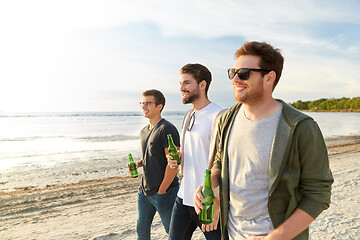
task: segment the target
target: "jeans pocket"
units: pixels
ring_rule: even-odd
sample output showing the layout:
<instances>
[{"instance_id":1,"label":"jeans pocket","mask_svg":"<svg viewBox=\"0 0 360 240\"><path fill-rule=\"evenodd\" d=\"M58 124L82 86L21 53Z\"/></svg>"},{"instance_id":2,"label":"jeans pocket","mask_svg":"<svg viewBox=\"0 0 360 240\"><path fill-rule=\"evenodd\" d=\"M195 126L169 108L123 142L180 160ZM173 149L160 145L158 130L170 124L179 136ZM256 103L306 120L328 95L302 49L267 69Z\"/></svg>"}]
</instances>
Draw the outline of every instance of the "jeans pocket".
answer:
<instances>
[{"instance_id":1,"label":"jeans pocket","mask_svg":"<svg viewBox=\"0 0 360 240\"><path fill-rule=\"evenodd\" d=\"M159 202L161 202L165 204L167 204L166 200L167 201L173 202L175 200L177 193L177 189L179 188L175 187L173 187L168 189L167 189L166 193L162 194L155 193L157 194L157 198Z\"/></svg>"},{"instance_id":2,"label":"jeans pocket","mask_svg":"<svg viewBox=\"0 0 360 240\"><path fill-rule=\"evenodd\" d=\"M172 192L173 188L170 188L169 190L168 188L166 192L162 194L157 194L160 196L164 196L168 195Z\"/></svg>"},{"instance_id":3,"label":"jeans pocket","mask_svg":"<svg viewBox=\"0 0 360 240\"><path fill-rule=\"evenodd\" d=\"M158 203L161 203L167 200L168 198L169 200L170 191L168 191L163 194L158 194L157 192L155 198Z\"/></svg>"}]
</instances>

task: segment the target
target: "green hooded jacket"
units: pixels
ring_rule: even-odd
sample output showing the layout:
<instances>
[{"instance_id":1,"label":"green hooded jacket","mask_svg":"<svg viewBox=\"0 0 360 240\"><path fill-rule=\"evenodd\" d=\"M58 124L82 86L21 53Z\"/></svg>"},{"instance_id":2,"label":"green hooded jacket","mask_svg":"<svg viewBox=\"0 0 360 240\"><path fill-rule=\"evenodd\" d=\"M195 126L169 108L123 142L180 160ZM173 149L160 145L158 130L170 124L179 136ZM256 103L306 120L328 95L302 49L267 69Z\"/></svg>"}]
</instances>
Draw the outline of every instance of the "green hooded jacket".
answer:
<instances>
[{"instance_id":1,"label":"green hooded jacket","mask_svg":"<svg viewBox=\"0 0 360 240\"><path fill-rule=\"evenodd\" d=\"M271 220L275 229L277 227L292 215L293 211L297 208L301 209L307 213L315 219L321 212L329 207L331 194L331 186L333 182L333 178L329 165L327 150L322 134L316 122L310 117L294 108L281 100L276 100L282 103L283 107L273 142L269 164L269 178L268 209ZM229 161L227 151L228 138L233 123L241 104L236 104L223 114L219 121L218 127L219 141L219 146L213 168L221 169L220 192L220 219L222 233L227 226L229 207ZM293 239L309 239L309 230L308 228Z\"/></svg>"}]
</instances>

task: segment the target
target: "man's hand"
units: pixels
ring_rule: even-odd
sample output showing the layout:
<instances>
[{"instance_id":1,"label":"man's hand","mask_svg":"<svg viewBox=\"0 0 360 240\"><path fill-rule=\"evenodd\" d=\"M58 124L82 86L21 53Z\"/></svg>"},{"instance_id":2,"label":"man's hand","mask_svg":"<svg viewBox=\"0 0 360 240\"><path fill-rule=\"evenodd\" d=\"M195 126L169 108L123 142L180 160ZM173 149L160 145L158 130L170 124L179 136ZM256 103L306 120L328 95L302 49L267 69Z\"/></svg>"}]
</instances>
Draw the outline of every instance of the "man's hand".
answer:
<instances>
[{"instance_id":1,"label":"man's hand","mask_svg":"<svg viewBox=\"0 0 360 240\"><path fill-rule=\"evenodd\" d=\"M197 214L199 215L201 211L202 208L203 210L203 206L201 202L204 201L204 198L201 192L203 188L203 185L200 186L195 190L194 195L194 207Z\"/></svg>"},{"instance_id":2,"label":"man's hand","mask_svg":"<svg viewBox=\"0 0 360 240\"><path fill-rule=\"evenodd\" d=\"M265 236L254 236L248 239L249 240L264 240L265 238Z\"/></svg>"},{"instance_id":3,"label":"man's hand","mask_svg":"<svg viewBox=\"0 0 360 240\"><path fill-rule=\"evenodd\" d=\"M137 161L136 164L136 168L144 167L143 166L143 160L139 160L141 161Z\"/></svg>"},{"instance_id":4,"label":"man's hand","mask_svg":"<svg viewBox=\"0 0 360 240\"><path fill-rule=\"evenodd\" d=\"M168 154L167 153L166 158L167 158L169 167L173 169L178 167L177 161L176 160L172 160L174 159ZM182 152L178 151L180 160L181 162L181 153Z\"/></svg>"},{"instance_id":5,"label":"man's hand","mask_svg":"<svg viewBox=\"0 0 360 240\"><path fill-rule=\"evenodd\" d=\"M213 222L206 225L204 224L203 223L201 228L203 232L207 232L212 231L217 229L219 219L220 205L220 198L215 196L214 199L214 215ZM194 197L194 207L197 214L199 215L203 206L201 202L202 200L203 202L204 198L201 193L202 189L203 189L203 185L201 185L195 190Z\"/></svg>"},{"instance_id":6,"label":"man's hand","mask_svg":"<svg viewBox=\"0 0 360 240\"><path fill-rule=\"evenodd\" d=\"M143 166L143 164L142 160L140 160L136 162L136 167L137 169ZM127 165L128 169L128 172L131 176L131 171L129 166L129 162Z\"/></svg>"},{"instance_id":7,"label":"man's hand","mask_svg":"<svg viewBox=\"0 0 360 240\"><path fill-rule=\"evenodd\" d=\"M164 191L160 189L159 189L157 193L160 195L162 195L166 193L166 190Z\"/></svg>"},{"instance_id":8,"label":"man's hand","mask_svg":"<svg viewBox=\"0 0 360 240\"><path fill-rule=\"evenodd\" d=\"M256 238L254 239L275 240L285 240L292 239L307 228L314 220L314 218L300 208L297 208L288 219L275 229L266 236L262 238Z\"/></svg>"},{"instance_id":9,"label":"man's hand","mask_svg":"<svg viewBox=\"0 0 360 240\"><path fill-rule=\"evenodd\" d=\"M218 197L214 197L214 211L213 222L209 224L205 225L206 224L202 224L202 228L201 226L203 232L207 231L207 232L215 230L217 230L218 223L219 219L220 207L220 198Z\"/></svg>"}]
</instances>

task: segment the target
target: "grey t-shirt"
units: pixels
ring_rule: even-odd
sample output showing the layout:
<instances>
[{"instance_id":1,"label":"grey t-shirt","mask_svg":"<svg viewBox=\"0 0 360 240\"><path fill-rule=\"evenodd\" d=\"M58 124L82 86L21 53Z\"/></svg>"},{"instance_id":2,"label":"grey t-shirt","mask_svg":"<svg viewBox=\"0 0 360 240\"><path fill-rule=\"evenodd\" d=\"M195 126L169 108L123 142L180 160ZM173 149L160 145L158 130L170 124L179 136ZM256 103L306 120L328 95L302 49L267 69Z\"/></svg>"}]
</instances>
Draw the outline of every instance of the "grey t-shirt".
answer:
<instances>
[{"instance_id":1,"label":"grey t-shirt","mask_svg":"<svg viewBox=\"0 0 360 240\"><path fill-rule=\"evenodd\" d=\"M139 190L146 195L151 196L157 192L163 180L165 174L165 170L167 166L167 161L164 149L168 147L167 135L171 134L175 145L178 146L180 145L180 139L179 134L176 128L173 124L166 120L162 118L151 130L149 125L148 125L142 129L140 133L143 162L143 173L142 181ZM179 185L178 178L176 175L169 188L171 188Z\"/></svg>"},{"instance_id":2,"label":"grey t-shirt","mask_svg":"<svg viewBox=\"0 0 360 240\"><path fill-rule=\"evenodd\" d=\"M269 118L259 121L252 121L246 118L242 105L237 115L231 130L228 143L229 167L230 209L228 227L230 237L234 239L245 239L255 235L265 235L274 229L269 215L267 206L269 185L269 162L273 140L280 116L281 110Z\"/></svg>"}]
</instances>

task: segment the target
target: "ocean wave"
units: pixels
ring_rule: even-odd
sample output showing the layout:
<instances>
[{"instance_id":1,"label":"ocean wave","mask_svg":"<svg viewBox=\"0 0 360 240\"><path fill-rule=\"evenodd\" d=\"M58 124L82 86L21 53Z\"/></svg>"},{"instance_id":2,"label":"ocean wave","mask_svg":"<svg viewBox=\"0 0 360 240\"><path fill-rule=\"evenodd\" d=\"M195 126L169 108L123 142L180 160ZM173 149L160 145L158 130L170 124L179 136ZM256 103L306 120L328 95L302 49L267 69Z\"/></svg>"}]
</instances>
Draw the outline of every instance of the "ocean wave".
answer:
<instances>
[{"instance_id":1,"label":"ocean wave","mask_svg":"<svg viewBox=\"0 0 360 240\"><path fill-rule=\"evenodd\" d=\"M142 113L138 112L73 112L53 113L50 112L46 113L0 113L0 117L6 118L8 117L17 118L48 117L104 117L125 116L142 116Z\"/></svg>"},{"instance_id":2,"label":"ocean wave","mask_svg":"<svg viewBox=\"0 0 360 240\"><path fill-rule=\"evenodd\" d=\"M30 141L46 138L64 138L64 136L32 136L28 137L22 137L6 138L0 138L0 142L17 142Z\"/></svg>"},{"instance_id":3,"label":"ocean wave","mask_svg":"<svg viewBox=\"0 0 360 240\"><path fill-rule=\"evenodd\" d=\"M0 138L0 142L21 142L38 140L43 139L54 139L65 138L77 141L101 142L103 142L122 141L129 140L133 140L140 139L140 137L138 136L134 136L126 135L118 134L120 135L115 135L95 136L85 136L81 137L63 136L37 136L25 137L5 138Z\"/></svg>"},{"instance_id":4,"label":"ocean wave","mask_svg":"<svg viewBox=\"0 0 360 240\"><path fill-rule=\"evenodd\" d=\"M98 136L94 136L78 137L74 139L77 140L84 141L99 142L106 142L117 141L134 140L140 139L140 137L138 136L133 136L118 134L120 135L114 135Z\"/></svg>"},{"instance_id":5,"label":"ocean wave","mask_svg":"<svg viewBox=\"0 0 360 240\"><path fill-rule=\"evenodd\" d=\"M12 113L0 112L0 118L25 118L46 117L120 117L143 116L143 112L57 112L31 113ZM185 112L181 111L167 111L169 112L164 112L164 115L184 115Z\"/></svg>"}]
</instances>

